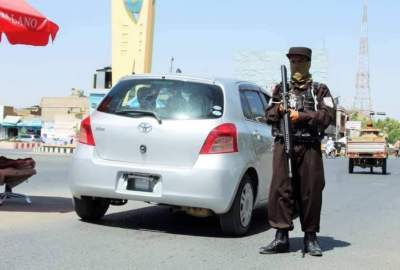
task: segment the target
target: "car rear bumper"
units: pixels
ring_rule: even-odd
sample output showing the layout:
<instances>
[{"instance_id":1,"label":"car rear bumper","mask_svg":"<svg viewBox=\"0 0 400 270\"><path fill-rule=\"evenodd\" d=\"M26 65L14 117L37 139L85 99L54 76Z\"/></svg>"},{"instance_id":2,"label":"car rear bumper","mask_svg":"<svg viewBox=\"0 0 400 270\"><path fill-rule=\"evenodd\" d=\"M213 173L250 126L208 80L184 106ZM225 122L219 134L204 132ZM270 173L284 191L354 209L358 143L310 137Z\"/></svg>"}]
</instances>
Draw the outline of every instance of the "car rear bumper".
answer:
<instances>
[{"instance_id":1,"label":"car rear bumper","mask_svg":"<svg viewBox=\"0 0 400 270\"><path fill-rule=\"evenodd\" d=\"M209 155L201 155L193 167L179 167L146 165L104 160L98 157L93 147L85 145L79 145L73 157L69 176L71 191L74 197L87 196L92 196L117 199L133 200L178 206L196 207L209 209L218 214L224 213L228 211L235 195L243 172L243 162L239 154ZM156 175L160 176L152 192L146 192L127 190L122 177L124 173L139 173Z\"/></svg>"}]
</instances>

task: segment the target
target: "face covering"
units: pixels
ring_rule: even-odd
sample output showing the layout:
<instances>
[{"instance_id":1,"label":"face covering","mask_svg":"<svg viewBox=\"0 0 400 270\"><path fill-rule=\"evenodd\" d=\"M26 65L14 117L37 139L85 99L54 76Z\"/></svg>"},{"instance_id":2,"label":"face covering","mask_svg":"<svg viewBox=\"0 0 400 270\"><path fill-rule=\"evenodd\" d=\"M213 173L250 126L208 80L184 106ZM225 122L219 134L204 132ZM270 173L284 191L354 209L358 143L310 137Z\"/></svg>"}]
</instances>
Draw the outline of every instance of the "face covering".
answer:
<instances>
[{"instance_id":1,"label":"face covering","mask_svg":"<svg viewBox=\"0 0 400 270\"><path fill-rule=\"evenodd\" d=\"M293 81L296 82L300 83L308 81L311 77L310 70L311 65L311 61L306 61L308 62L296 63L291 63L290 65L291 69L291 73Z\"/></svg>"}]
</instances>

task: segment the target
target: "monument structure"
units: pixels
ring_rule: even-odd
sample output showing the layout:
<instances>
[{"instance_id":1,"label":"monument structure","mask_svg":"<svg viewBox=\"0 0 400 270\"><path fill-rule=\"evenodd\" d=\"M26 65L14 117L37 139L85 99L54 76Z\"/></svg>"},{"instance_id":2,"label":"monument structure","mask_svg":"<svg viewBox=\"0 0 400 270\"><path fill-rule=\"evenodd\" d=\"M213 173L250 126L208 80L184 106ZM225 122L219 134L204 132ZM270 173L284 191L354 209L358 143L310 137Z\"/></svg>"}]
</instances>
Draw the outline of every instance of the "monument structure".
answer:
<instances>
[{"instance_id":1,"label":"monument structure","mask_svg":"<svg viewBox=\"0 0 400 270\"><path fill-rule=\"evenodd\" d=\"M113 86L121 77L134 73L139 74L151 72L152 57L154 28L155 8L155 0L113 0L112 3L112 82Z\"/></svg>"}]
</instances>

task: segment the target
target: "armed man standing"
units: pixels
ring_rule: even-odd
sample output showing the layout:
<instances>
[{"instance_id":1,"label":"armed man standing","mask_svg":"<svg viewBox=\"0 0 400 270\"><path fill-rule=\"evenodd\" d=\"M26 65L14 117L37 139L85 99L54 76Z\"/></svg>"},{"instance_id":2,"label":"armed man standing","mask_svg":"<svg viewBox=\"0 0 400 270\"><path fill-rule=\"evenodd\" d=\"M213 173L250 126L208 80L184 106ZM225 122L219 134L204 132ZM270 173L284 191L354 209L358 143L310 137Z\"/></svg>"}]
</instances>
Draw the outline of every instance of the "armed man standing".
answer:
<instances>
[{"instance_id":1,"label":"armed man standing","mask_svg":"<svg viewBox=\"0 0 400 270\"><path fill-rule=\"evenodd\" d=\"M322 193L325 184L323 164L321 150L321 139L326 128L335 122L336 106L327 86L321 83L314 82L310 73L312 51L308 48L302 47L292 47L287 55L290 62L291 77L289 85L284 82L276 87L273 93L273 101L266 111L267 122L272 125L272 129L275 137L272 180L270 187L268 210L268 217L270 225L277 230L274 240L267 246L261 248L260 253L267 254L289 252L289 231L293 230L294 209L298 206L302 230L304 234L304 251L313 256L323 256L316 234L320 229L320 217L322 202ZM290 135L290 144L285 142L285 134ZM283 123L284 115L288 116L287 120L288 124ZM283 106L283 98L288 102ZM285 145L291 145L289 151Z\"/></svg>"}]
</instances>

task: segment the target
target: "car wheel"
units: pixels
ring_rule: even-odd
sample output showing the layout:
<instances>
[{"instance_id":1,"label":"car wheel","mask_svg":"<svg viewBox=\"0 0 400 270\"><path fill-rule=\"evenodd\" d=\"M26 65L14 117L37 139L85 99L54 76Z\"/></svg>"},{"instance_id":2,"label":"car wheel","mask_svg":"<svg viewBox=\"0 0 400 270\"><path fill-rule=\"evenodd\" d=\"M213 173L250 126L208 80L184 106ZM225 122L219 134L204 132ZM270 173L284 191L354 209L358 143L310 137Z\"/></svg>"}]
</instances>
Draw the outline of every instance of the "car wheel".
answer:
<instances>
[{"instance_id":1,"label":"car wheel","mask_svg":"<svg viewBox=\"0 0 400 270\"><path fill-rule=\"evenodd\" d=\"M382 169L382 174L385 175L387 174L387 159L385 159L383 160Z\"/></svg>"},{"instance_id":2,"label":"car wheel","mask_svg":"<svg viewBox=\"0 0 400 270\"><path fill-rule=\"evenodd\" d=\"M73 199L75 211L79 217L83 220L88 221L95 221L101 219L104 215L108 209L110 204L110 199L92 197L88 197L82 196L81 199L74 197Z\"/></svg>"},{"instance_id":3,"label":"car wheel","mask_svg":"<svg viewBox=\"0 0 400 270\"><path fill-rule=\"evenodd\" d=\"M253 211L254 203L254 189L252 181L249 175L245 175L242 180L237 192L233 203L230 210L227 213L220 215L220 222L222 230L225 234L238 236L246 234L250 226Z\"/></svg>"},{"instance_id":4,"label":"car wheel","mask_svg":"<svg viewBox=\"0 0 400 270\"><path fill-rule=\"evenodd\" d=\"M349 159L349 163L348 168L350 174L352 174L354 170L354 164L352 159Z\"/></svg>"}]
</instances>

